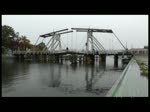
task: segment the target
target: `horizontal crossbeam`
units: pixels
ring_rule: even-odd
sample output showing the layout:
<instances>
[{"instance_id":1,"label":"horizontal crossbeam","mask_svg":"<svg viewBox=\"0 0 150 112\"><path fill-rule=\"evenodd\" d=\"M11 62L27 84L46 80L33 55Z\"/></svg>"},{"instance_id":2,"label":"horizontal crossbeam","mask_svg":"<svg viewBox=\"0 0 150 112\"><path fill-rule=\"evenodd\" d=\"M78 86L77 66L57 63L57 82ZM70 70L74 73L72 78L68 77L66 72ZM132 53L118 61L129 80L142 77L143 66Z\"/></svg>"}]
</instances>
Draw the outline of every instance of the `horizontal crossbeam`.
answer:
<instances>
[{"instance_id":1,"label":"horizontal crossbeam","mask_svg":"<svg viewBox=\"0 0 150 112\"><path fill-rule=\"evenodd\" d=\"M58 33L59 35L67 33L70 33L74 31L68 31L66 32Z\"/></svg>"},{"instance_id":2,"label":"horizontal crossbeam","mask_svg":"<svg viewBox=\"0 0 150 112\"><path fill-rule=\"evenodd\" d=\"M57 33L60 32L68 30L69 29L62 29L64 30L60 30L53 32L42 35L39 36L42 37L44 38L52 36Z\"/></svg>"},{"instance_id":3,"label":"horizontal crossbeam","mask_svg":"<svg viewBox=\"0 0 150 112\"><path fill-rule=\"evenodd\" d=\"M78 32L86 32L90 31L93 32L97 32L108 33L112 33L114 32L110 29L98 29L84 28L71 28L72 30L76 30Z\"/></svg>"}]
</instances>

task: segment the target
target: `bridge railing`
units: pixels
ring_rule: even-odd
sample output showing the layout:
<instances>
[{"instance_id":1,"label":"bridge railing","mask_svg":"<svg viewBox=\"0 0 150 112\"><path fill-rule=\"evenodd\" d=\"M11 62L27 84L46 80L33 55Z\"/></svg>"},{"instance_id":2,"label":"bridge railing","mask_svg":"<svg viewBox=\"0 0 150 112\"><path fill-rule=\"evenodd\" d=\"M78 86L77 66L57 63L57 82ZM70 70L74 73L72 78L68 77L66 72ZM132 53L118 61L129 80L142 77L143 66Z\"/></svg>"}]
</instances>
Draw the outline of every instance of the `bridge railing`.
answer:
<instances>
[{"instance_id":1,"label":"bridge railing","mask_svg":"<svg viewBox=\"0 0 150 112\"><path fill-rule=\"evenodd\" d=\"M57 53L55 54L60 53L65 53L69 52L83 54L93 54L91 53L97 54L95 53L102 54L107 54L105 55L109 54L107 55L112 54L124 53L127 51L119 50L110 50L102 51L104 50L100 51L93 51L95 52L91 51L88 51L88 52L85 50L54 50L52 51L14 51L13 54L50 54Z\"/></svg>"}]
</instances>

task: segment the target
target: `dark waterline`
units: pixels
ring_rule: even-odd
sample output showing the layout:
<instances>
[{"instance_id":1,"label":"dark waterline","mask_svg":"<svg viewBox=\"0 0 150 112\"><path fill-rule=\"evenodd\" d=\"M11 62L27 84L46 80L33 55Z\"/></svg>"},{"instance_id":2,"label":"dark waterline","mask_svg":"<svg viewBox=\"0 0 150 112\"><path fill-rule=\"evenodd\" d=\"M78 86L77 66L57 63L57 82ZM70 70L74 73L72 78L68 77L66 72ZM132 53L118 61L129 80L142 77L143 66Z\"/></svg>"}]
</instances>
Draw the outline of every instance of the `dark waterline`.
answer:
<instances>
[{"instance_id":1,"label":"dark waterline","mask_svg":"<svg viewBox=\"0 0 150 112\"><path fill-rule=\"evenodd\" d=\"M67 61L62 64L43 63L35 62L22 62L16 61L12 59L2 59L2 96L47 96L45 97L54 96L105 96L108 91L113 85L117 79L118 79L122 72L122 70L113 70L114 68L113 66L114 62L113 57L109 56L110 57L107 57L106 67L103 66L98 64L95 64L95 66L81 64L76 66L72 65L68 62ZM119 60L119 68L121 68L121 60Z\"/></svg>"}]
</instances>

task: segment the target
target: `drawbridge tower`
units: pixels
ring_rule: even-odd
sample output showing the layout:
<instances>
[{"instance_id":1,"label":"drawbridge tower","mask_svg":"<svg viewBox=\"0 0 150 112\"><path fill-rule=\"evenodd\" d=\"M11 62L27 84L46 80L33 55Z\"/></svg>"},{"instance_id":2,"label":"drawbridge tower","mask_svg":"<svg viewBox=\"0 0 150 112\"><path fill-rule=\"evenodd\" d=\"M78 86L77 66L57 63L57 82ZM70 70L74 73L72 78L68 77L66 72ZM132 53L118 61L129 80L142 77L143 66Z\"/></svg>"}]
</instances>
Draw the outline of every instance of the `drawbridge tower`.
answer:
<instances>
[{"instance_id":1,"label":"drawbridge tower","mask_svg":"<svg viewBox=\"0 0 150 112\"><path fill-rule=\"evenodd\" d=\"M45 38L51 37L46 45L46 47L42 50L44 51L48 50L49 51L53 51L57 49L59 46L59 50L60 50L62 46L61 45L61 38L60 38L62 34L70 33L74 31L66 31L69 29L62 29L64 30L60 30L45 34L41 35L40 35L35 44L35 46L38 41L40 37L42 37L44 41Z\"/></svg>"}]
</instances>

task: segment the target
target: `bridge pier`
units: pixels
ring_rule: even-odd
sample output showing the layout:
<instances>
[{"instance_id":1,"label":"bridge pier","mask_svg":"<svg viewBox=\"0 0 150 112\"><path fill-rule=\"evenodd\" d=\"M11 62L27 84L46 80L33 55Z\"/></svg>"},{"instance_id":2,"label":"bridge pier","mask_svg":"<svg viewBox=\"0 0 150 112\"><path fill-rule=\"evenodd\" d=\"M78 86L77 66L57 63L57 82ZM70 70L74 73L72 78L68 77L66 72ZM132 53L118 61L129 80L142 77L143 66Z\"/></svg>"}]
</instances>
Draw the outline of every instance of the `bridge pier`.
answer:
<instances>
[{"instance_id":1,"label":"bridge pier","mask_svg":"<svg viewBox=\"0 0 150 112\"><path fill-rule=\"evenodd\" d=\"M83 57L83 63L86 64L87 63L87 59L85 58L87 58L85 54Z\"/></svg>"},{"instance_id":2,"label":"bridge pier","mask_svg":"<svg viewBox=\"0 0 150 112\"><path fill-rule=\"evenodd\" d=\"M55 55L55 62L58 63L59 63L59 60L60 56L59 55Z\"/></svg>"},{"instance_id":3,"label":"bridge pier","mask_svg":"<svg viewBox=\"0 0 150 112\"><path fill-rule=\"evenodd\" d=\"M85 55L84 56L84 62L85 64L89 64L89 58L87 54Z\"/></svg>"},{"instance_id":4,"label":"bridge pier","mask_svg":"<svg viewBox=\"0 0 150 112\"><path fill-rule=\"evenodd\" d=\"M79 64L82 64L83 60L83 56L79 56Z\"/></svg>"},{"instance_id":5,"label":"bridge pier","mask_svg":"<svg viewBox=\"0 0 150 112\"><path fill-rule=\"evenodd\" d=\"M55 63L56 62L54 53L52 56L52 62Z\"/></svg>"},{"instance_id":6,"label":"bridge pier","mask_svg":"<svg viewBox=\"0 0 150 112\"><path fill-rule=\"evenodd\" d=\"M95 55L90 55L90 64L94 65L95 63Z\"/></svg>"},{"instance_id":7,"label":"bridge pier","mask_svg":"<svg viewBox=\"0 0 150 112\"><path fill-rule=\"evenodd\" d=\"M99 61L98 60L98 56L96 54L95 56L95 62Z\"/></svg>"},{"instance_id":8,"label":"bridge pier","mask_svg":"<svg viewBox=\"0 0 150 112\"><path fill-rule=\"evenodd\" d=\"M33 56L33 60L36 61L38 60L38 58L37 54L32 54Z\"/></svg>"},{"instance_id":9,"label":"bridge pier","mask_svg":"<svg viewBox=\"0 0 150 112\"><path fill-rule=\"evenodd\" d=\"M122 68L125 68L126 66L130 61L131 60L133 55L130 55L130 57L126 56L129 58L122 58Z\"/></svg>"},{"instance_id":10,"label":"bridge pier","mask_svg":"<svg viewBox=\"0 0 150 112\"><path fill-rule=\"evenodd\" d=\"M70 57L71 64L77 64L77 55L75 54L76 55L71 55L71 59Z\"/></svg>"},{"instance_id":11,"label":"bridge pier","mask_svg":"<svg viewBox=\"0 0 150 112\"><path fill-rule=\"evenodd\" d=\"M69 56L67 55L65 55L65 61L69 60Z\"/></svg>"},{"instance_id":12,"label":"bridge pier","mask_svg":"<svg viewBox=\"0 0 150 112\"><path fill-rule=\"evenodd\" d=\"M59 61L62 65L63 63L63 56L61 54L59 57Z\"/></svg>"},{"instance_id":13,"label":"bridge pier","mask_svg":"<svg viewBox=\"0 0 150 112\"><path fill-rule=\"evenodd\" d=\"M43 54L43 61L46 62L47 60L47 54Z\"/></svg>"},{"instance_id":14,"label":"bridge pier","mask_svg":"<svg viewBox=\"0 0 150 112\"><path fill-rule=\"evenodd\" d=\"M30 57L33 61L33 57L34 57L32 53Z\"/></svg>"},{"instance_id":15,"label":"bridge pier","mask_svg":"<svg viewBox=\"0 0 150 112\"><path fill-rule=\"evenodd\" d=\"M19 55L17 54L13 55L15 56L15 59L19 59Z\"/></svg>"},{"instance_id":16,"label":"bridge pier","mask_svg":"<svg viewBox=\"0 0 150 112\"><path fill-rule=\"evenodd\" d=\"M42 61L43 59L43 58L42 54L39 54L39 61Z\"/></svg>"},{"instance_id":17,"label":"bridge pier","mask_svg":"<svg viewBox=\"0 0 150 112\"><path fill-rule=\"evenodd\" d=\"M102 59L100 54L99 57L99 65L102 61Z\"/></svg>"},{"instance_id":18,"label":"bridge pier","mask_svg":"<svg viewBox=\"0 0 150 112\"><path fill-rule=\"evenodd\" d=\"M86 55L88 54L84 55L83 59L85 64L92 64L92 66L95 62L95 55L91 54L92 55Z\"/></svg>"},{"instance_id":19,"label":"bridge pier","mask_svg":"<svg viewBox=\"0 0 150 112\"><path fill-rule=\"evenodd\" d=\"M101 54L100 56L102 65L106 66L106 54Z\"/></svg>"},{"instance_id":20,"label":"bridge pier","mask_svg":"<svg viewBox=\"0 0 150 112\"><path fill-rule=\"evenodd\" d=\"M52 63L51 62L53 63L55 60L54 61L55 57L54 55L48 55L48 62Z\"/></svg>"},{"instance_id":21,"label":"bridge pier","mask_svg":"<svg viewBox=\"0 0 150 112\"><path fill-rule=\"evenodd\" d=\"M19 56L21 60L24 60L25 59L25 55L24 54L20 54Z\"/></svg>"},{"instance_id":22,"label":"bridge pier","mask_svg":"<svg viewBox=\"0 0 150 112\"><path fill-rule=\"evenodd\" d=\"M114 57L114 67L118 67L118 54L115 54Z\"/></svg>"},{"instance_id":23,"label":"bridge pier","mask_svg":"<svg viewBox=\"0 0 150 112\"><path fill-rule=\"evenodd\" d=\"M50 62L50 59L51 55L48 55L48 62Z\"/></svg>"},{"instance_id":24,"label":"bridge pier","mask_svg":"<svg viewBox=\"0 0 150 112\"><path fill-rule=\"evenodd\" d=\"M124 58L124 54L122 54L122 58Z\"/></svg>"},{"instance_id":25,"label":"bridge pier","mask_svg":"<svg viewBox=\"0 0 150 112\"><path fill-rule=\"evenodd\" d=\"M33 58L33 54L31 54L27 53L25 56L26 59L28 60L32 60Z\"/></svg>"}]
</instances>

